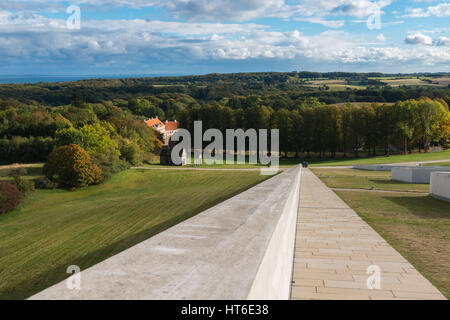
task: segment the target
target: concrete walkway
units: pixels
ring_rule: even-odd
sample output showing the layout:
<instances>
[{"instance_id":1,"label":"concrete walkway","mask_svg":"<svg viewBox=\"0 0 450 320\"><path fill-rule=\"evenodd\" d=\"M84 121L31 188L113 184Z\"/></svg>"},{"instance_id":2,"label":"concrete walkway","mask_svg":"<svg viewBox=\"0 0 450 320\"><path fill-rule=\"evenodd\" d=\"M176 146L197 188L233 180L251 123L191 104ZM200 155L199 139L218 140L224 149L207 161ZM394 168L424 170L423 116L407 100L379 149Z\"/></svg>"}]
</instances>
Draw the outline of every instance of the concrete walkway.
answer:
<instances>
[{"instance_id":1,"label":"concrete walkway","mask_svg":"<svg viewBox=\"0 0 450 320\"><path fill-rule=\"evenodd\" d=\"M293 273L293 281L291 295L291 299L446 299L443 295L377 233L350 208L330 189L324 184L308 169L302 169L302 176ZM367 268L374 265L380 267L380 289L367 289L367 280L372 275L367 273Z\"/></svg>"}]
</instances>

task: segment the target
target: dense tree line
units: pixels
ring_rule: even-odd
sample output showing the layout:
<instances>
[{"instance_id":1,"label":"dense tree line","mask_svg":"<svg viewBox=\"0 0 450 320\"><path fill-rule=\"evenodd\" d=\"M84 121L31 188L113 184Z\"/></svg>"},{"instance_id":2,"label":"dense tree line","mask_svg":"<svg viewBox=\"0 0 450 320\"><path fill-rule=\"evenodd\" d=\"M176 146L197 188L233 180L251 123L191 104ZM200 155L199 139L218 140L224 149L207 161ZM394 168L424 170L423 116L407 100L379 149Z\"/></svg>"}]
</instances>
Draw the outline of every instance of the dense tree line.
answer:
<instances>
[{"instance_id":1,"label":"dense tree line","mask_svg":"<svg viewBox=\"0 0 450 320\"><path fill-rule=\"evenodd\" d=\"M13 98L23 103L29 104L34 102L44 105L58 106L73 103L78 106L76 102L102 103L102 101L127 100L145 98L150 101L156 99L155 106L167 111L157 100L161 99L166 102L168 96L176 100L191 99L200 104L218 102L226 97L257 95L263 97L278 96L287 101L291 107L296 105L296 99L300 96L314 97L324 103L329 104L351 102L396 102L400 100L415 99L423 97L448 99L449 92L448 88L440 87L403 87L393 88L371 78L386 75L375 73L357 73L335 72L331 73L289 72L285 73L268 72L260 73L213 74L198 76L189 76L125 79L96 79L57 83L19 84L10 84L0 85L0 99L7 100ZM368 90L325 90L304 85L307 81L316 79L337 79L346 80L348 84L356 84L369 86ZM424 76L427 74L416 74L413 76ZM431 74L426 76L435 77L439 76ZM277 109L277 105L271 105L272 108Z\"/></svg>"},{"instance_id":2,"label":"dense tree line","mask_svg":"<svg viewBox=\"0 0 450 320\"><path fill-rule=\"evenodd\" d=\"M422 98L418 100L410 99L393 105L376 103L359 105L349 104L341 106L321 104L317 101L310 101L290 110L283 108L276 110L268 106L260 105L232 108L228 106L216 105L205 105L184 110L178 115L181 125L187 129L193 134L193 122L201 119L204 131L210 128L218 128L224 133L226 128L261 129L267 129L276 128L280 129L280 149L286 156L290 153L309 155L313 153L321 157L327 154L333 157L339 152L346 156L351 153L358 157L361 150L373 156L381 149L384 154L388 154L390 149L394 148L406 152L414 147L423 148L426 152L431 143L440 143L444 146L450 142L450 115L447 103L441 99L432 100L428 98Z\"/></svg>"},{"instance_id":3,"label":"dense tree line","mask_svg":"<svg viewBox=\"0 0 450 320\"><path fill-rule=\"evenodd\" d=\"M58 83L43 83L31 85L0 85L0 163L44 161L49 153L57 146L76 144L85 149L106 174L124 167L124 163L135 164L150 160L159 150L162 141L153 129L147 127L143 120L157 116L163 121L177 119L187 128L191 130L193 120L203 120L204 128L279 128L281 135L281 148L286 153L290 152L333 156L338 152L346 154L353 153L358 155L361 150L373 154L382 150L386 153L391 149L402 150L414 147L426 148L431 143L448 143L448 105L450 101L450 89L433 87L375 87L364 90L327 91L304 86L305 79L347 79L348 84L354 81L372 81L368 78L383 76L382 74L289 72L285 73L250 73L132 79L103 79ZM362 103L346 104L351 101Z\"/></svg>"}]
</instances>

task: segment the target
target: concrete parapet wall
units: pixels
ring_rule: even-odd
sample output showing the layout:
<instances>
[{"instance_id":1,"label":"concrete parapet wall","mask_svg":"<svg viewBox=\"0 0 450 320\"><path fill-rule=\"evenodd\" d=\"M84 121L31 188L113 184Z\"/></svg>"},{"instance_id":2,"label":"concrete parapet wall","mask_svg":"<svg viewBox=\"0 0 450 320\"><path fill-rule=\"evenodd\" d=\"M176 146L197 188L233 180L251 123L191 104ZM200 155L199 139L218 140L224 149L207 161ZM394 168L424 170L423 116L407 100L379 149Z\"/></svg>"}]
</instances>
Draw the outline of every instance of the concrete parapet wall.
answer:
<instances>
[{"instance_id":1,"label":"concrete parapet wall","mask_svg":"<svg viewBox=\"0 0 450 320\"><path fill-rule=\"evenodd\" d=\"M353 169L365 170L374 171L392 171L393 168L399 167L403 167L408 168L408 166L404 166L386 165L353 165Z\"/></svg>"},{"instance_id":2,"label":"concrete parapet wall","mask_svg":"<svg viewBox=\"0 0 450 320\"><path fill-rule=\"evenodd\" d=\"M450 202L450 172L433 172L431 173L430 184L430 195L436 198Z\"/></svg>"},{"instance_id":3,"label":"concrete parapet wall","mask_svg":"<svg viewBox=\"0 0 450 320\"><path fill-rule=\"evenodd\" d=\"M65 280L31 297L30 299L234 299L288 299L291 280L295 240L295 230L299 198L300 174L301 168L297 166L275 176L240 194L235 196L140 243L79 273L81 281L81 289L68 289Z\"/></svg>"},{"instance_id":4,"label":"concrete parapet wall","mask_svg":"<svg viewBox=\"0 0 450 320\"><path fill-rule=\"evenodd\" d=\"M272 300L289 299L290 295L292 273L295 245L296 229L300 191L300 170L298 170L296 181L293 186L289 191L289 196L287 200L284 204L283 212L279 220L256 276L249 294L247 298L253 300L268 299Z\"/></svg>"},{"instance_id":5,"label":"concrete parapet wall","mask_svg":"<svg viewBox=\"0 0 450 320\"><path fill-rule=\"evenodd\" d=\"M396 167L392 169L392 180L397 181L411 183L426 184L430 184L430 176L432 172L442 171L443 172L450 172L450 167L433 167Z\"/></svg>"}]
</instances>

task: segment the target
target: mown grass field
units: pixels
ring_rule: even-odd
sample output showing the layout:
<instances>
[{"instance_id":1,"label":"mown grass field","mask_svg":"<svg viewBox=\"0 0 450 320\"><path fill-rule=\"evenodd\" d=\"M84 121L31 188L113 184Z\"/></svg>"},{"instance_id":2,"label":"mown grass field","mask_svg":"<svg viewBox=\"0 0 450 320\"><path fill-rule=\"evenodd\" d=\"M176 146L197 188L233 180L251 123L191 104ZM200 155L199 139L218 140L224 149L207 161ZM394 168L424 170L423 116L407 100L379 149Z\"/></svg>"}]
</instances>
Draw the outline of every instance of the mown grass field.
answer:
<instances>
[{"instance_id":1,"label":"mown grass field","mask_svg":"<svg viewBox=\"0 0 450 320\"><path fill-rule=\"evenodd\" d=\"M84 269L144 240L216 204L257 184L268 177L260 175L259 171L216 171L146 170L127 170L116 175L101 185L79 189L75 191L61 190L38 190L15 210L0 216L0 299L23 299L67 277L66 268L70 265L77 265Z\"/></svg>"},{"instance_id":2,"label":"mown grass field","mask_svg":"<svg viewBox=\"0 0 450 320\"><path fill-rule=\"evenodd\" d=\"M383 193L344 191L335 191L339 196L400 253L420 272L438 288L449 299L450 297L450 203L432 198L427 195Z\"/></svg>"},{"instance_id":3,"label":"mown grass field","mask_svg":"<svg viewBox=\"0 0 450 320\"><path fill-rule=\"evenodd\" d=\"M429 185L425 184L409 184L390 180L391 172L370 171L350 169L324 169L316 168L311 170L329 187L334 188L365 189L368 190L372 187L376 190L398 191L417 192L422 192L427 193L429 190Z\"/></svg>"},{"instance_id":4,"label":"mown grass field","mask_svg":"<svg viewBox=\"0 0 450 320\"><path fill-rule=\"evenodd\" d=\"M311 158L305 158L301 159L297 158L281 158L279 161L279 167L291 167L299 164L306 160L311 167L330 166L350 166L354 164L384 164L408 162L415 162L439 160L450 160L450 149L440 152L418 153L403 155L382 156L359 158ZM207 164L203 158L202 166L194 166L193 164L194 160L192 158L191 162L192 164L187 167L221 168L225 169L228 168L260 168L265 166L261 164L249 164L247 156L246 162L242 163L226 164L225 162L222 164ZM159 165L159 158L153 165ZM441 165L436 163L432 165Z\"/></svg>"},{"instance_id":5,"label":"mown grass field","mask_svg":"<svg viewBox=\"0 0 450 320\"><path fill-rule=\"evenodd\" d=\"M450 149L441 152L417 153L402 155L381 156L365 158L351 158L329 159L311 159L307 160L311 166L348 166L356 164L388 164L392 163L415 162L427 161L442 160L450 160ZM435 163L434 163L434 165L440 165Z\"/></svg>"},{"instance_id":6,"label":"mown grass field","mask_svg":"<svg viewBox=\"0 0 450 320\"><path fill-rule=\"evenodd\" d=\"M450 161L448 162L443 162L431 163L427 163L421 165L423 166L433 166L446 167L450 167Z\"/></svg>"},{"instance_id":7,"label":"mown grass field","mask_svg":"<svg viewBox=\"0 0 450 320\"><path fill-rule=\"evenodd\" d=\"M5 181L12 180L12 178L7 176L14 170L19 168L23 168L27 170L27 175L23 176L26 179L35 179L43 175L43 172L42 174L44 164L40 163L36 163L38 164L19 164L0 166L0 181Z\"/></svg>"}]
</instances>

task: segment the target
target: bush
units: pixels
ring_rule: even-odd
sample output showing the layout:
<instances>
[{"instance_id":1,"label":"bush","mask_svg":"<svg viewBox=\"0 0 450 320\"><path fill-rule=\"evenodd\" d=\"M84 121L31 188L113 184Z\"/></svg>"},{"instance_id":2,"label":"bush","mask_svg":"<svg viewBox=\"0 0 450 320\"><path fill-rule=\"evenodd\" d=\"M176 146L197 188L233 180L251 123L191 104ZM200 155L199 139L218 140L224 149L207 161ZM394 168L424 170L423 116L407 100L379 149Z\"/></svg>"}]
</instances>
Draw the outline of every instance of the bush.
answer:
<instances>
[{"instance_id":1,"label":"bush","mask_svg":"<svg viewBox=\"0 0 450 320\"><path fill-rule=\"evenodd\" d=\"M56 182L62 187L81 187L100 183L104 178L101 170L91 159L88 153L78 145L73 144L68 146L62 146L57 148L49 155L48 160L44 167L44 173L49 180Z\"/></svg>"},{"instance_id":2,"label":"bush","mask_svg":"<svg viewBox=\"0 0 450 320\"><path fill-rule=\"evenodd\" d=\"M95 154L92 156L94 163L98 165L102 169L103 175L105 179L109 179L112 175L121 171L128 169L131 165L126 161L120 159L116 152L110 152L105 154Z\"/></svg>"},{"instance_id":3,"label":"bush","mask_svg":"<svg viewBox=\"0 0 450 320\"><path fill-rule=\"evenodd\" d=\"M21 196L20 192L16 186L12 184L4 182L0 182L0 213L5 213L11 211L20 201Z\"/></svg>"},{"instance_id":4,"label":"bush","mask_svg":"<svg viewBox=\"0 0 450 320\"><path fill-rule=\"evenodd\" d=\"M28 173L27 169L23 167L18 167L20 168L17 168L13 170L12 171L10 175L13 176L17 175L20 176L26 176Z\"/></svg>"},{"instance_id":5,"label":"bush","mask_svg":"<svg viewBox=\"0 0 450 320\"><path fill-rule=\"evenodd\" d=\"M136 143L131 142L127 142L122 145L120 149L121 157L133 165L137 165L142 163L143 159L143 153L142 151Z\"/></svg>"},{"instance_id":6,"label":"bush","mask_svg":"<svg viewBox=\"0 0 450 320\"><path fill-rule=\"evenodd\" d=\"M58 184L57 183L50 180L46 177L40 177L36 179L35 184L35 188L40 189L53 189L57 188Z\"/></svg>"},{"instance_id":7,"label":"bush","mask_svg":"<svg viewBox=\"0 0 450 320\"><path fill-rule=\"evenodd\" d=\"M21 198L24 198L31 194L35 189L35 187L33 181L22 178L19 174L15 174L10 175L12 176L15 185L20 192L21 194Z\"/></svg>"}]
</instances>

